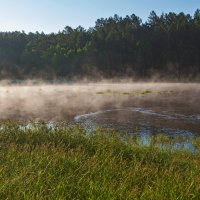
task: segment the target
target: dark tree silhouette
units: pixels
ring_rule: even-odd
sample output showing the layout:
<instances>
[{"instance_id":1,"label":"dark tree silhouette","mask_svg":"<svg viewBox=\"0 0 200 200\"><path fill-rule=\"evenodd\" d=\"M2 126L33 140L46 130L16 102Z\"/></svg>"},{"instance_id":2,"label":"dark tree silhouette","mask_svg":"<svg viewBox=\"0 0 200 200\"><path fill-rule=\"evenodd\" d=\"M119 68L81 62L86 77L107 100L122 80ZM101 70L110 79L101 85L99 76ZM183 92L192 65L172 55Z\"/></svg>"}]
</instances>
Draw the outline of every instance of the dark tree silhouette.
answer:
<instances>
[{"instance_id":1,"label":"dark tree silhouette","mask_svg":"<svg viewBox=\"0 0 200 200\"><path fill-rule=\"evenodd\" d=\"M116 76L121 77L125 76L143 78L150 78L156 75L164 79L185 79L192 80L197 79L200 75L200 10L196 9L194 16L182 13L163 13L159 16L152 10L147 21L143 23L141 19L133 14L129 16L121 17L115 14L113 17L97 19L95 26L87 30L80 26L74 29L68 26L65 27L63 31L57 33L47 34L36 32L37 33L13 32L0 32L0 79L8 78L13 79L38 78L50 79L55 78L68 78L88 76L93 77L103 76L109 78Z\"/></svg>"}]
</instances>

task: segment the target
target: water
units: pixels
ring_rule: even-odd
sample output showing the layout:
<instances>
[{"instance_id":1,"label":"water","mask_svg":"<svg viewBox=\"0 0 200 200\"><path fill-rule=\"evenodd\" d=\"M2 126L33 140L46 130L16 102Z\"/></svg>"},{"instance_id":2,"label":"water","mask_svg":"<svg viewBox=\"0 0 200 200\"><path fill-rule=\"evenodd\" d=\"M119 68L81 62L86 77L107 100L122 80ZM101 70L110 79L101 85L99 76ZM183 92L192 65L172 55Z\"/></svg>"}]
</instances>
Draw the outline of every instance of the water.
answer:
<instances>
[{"instance_id":1,"label":"water","mask_svg":"<svg viewBox=\"0 0 200 200\"><path fill-rule=\"evenodd\" d=\"M189 141L200 133L200 121L199 114L195 113L185 114L185 111L182 107L181 112L177 107L177 113L173 110L167 109L166 110L160 109L147 108L139 107L126 107L128 108L112 109L99 111L75 116L75 122L81 124L88 132L93 131L98 127L103 128L113 128L127 135L136 135L139 137L141 145L148 145L150 137L155 135L162 134L167 135L173 138L180 136L184 138L184 141L180 142L178 141L170 147L177 149L183 148L184 149L189 149L195 152L195 149Z\"/></svg>"},{"instance_id":2,"label":"water","mask_svg":"<svg viewBox=\"0 0 200 200\"><path fill-rule=\"evenodd\" d=\"M129 108L113 109L78 115L74 117L75 122L80 123L85 126L88 130L91 129L95 129L96 127L109 128L114 128L120 131L130 134L136 134L139 132L141 135L144 130L149 130L149 134L156 134L165 133L169 135L177 135L188 136L197 135L200 130L200 120L199 115L186 115L175 113L169 113L169 111L164 111L156 112L151 109L143 108L134 108Z\"/></svg>"},{"instance_id":3,"label":"water","mask_svg":"<svg viewBox=\"0 0 200 200\"><path fill-rule=\"evenodd\" d=\"M183 136L187 140L200 135L200 84L168 83L150 83L96 84L91 84L76 84L72 85L67 84L57 85L22 85L0 86L0 120L8 120L21 121L26 124L32 121L36 122L41 120L45 122L48 128L54 128L55 124L61 122L74 124L74 122L80 124L89 132L99 127L106 128L113 128L124 133L126 135L138 135L141 139L141 143L147 143L149 137L159 134L169 135L170 137ZM29 124L24 128L33 128ZM186 141L183 145L190 147Z\"/></svg>"}]
</instances>

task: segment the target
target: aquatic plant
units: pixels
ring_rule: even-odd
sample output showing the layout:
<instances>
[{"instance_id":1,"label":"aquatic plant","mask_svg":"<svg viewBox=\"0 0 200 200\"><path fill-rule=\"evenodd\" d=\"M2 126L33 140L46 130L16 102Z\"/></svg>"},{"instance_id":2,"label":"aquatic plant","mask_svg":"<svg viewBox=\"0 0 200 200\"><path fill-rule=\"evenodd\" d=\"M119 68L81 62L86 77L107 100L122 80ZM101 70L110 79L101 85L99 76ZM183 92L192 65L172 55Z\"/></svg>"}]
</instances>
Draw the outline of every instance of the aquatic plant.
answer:
<instances>
[{"instance_id":1,"label":"aquatic plant","mask_svg":"<svg viewBox=\"0 0 200 200\"><path fill-rule=\"evenodd\" d=\"M132 93L128 92L124 92L121 94L126 95L130 95Z\"/></svg>"},{"instance_id":2,"label":"aquatic plant","mask_svg":"<svg viewBox=\"0 0 200 200\"><path fill-rule=\"evenodd\" d=\"M143 95L152 93L152 90L148 89L146 89L142 91L139 93Z\"/></svg>"}]
</instances>

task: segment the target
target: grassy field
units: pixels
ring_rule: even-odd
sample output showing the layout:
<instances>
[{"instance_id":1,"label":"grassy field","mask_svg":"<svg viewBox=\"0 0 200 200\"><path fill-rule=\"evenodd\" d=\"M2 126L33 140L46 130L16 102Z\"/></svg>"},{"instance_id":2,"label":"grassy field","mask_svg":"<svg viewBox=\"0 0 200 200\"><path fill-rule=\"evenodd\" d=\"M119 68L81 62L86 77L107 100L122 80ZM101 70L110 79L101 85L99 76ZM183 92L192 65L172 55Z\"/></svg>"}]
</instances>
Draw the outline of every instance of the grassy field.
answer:
<instances>
[{"instance_id":1,"label":"grassy field","mask_svg":"<svg viewBox=\"0 0 200 200\"><path fill-rule=\"evenodd\" d=\"M149 146L141 146L136 138L131 138L123 139L121 135L112 130L98 130L89 135L82 129L78 127L65 128L59 126L49 130L44 124L35 125L34 129L24 129L12 123L2 123L0 131L0 199L25 199L29 200L34 199L95 199L154 199L158 200L163 199L200 199L200 154L198 150L200 147L200 139L197 139L193 142L198 151L195 154L189 151L164 149L159 148L155 145L155 141L169 143L171 138L158 136L150 139L153 141Z\"/></svg>"}]
</instances>

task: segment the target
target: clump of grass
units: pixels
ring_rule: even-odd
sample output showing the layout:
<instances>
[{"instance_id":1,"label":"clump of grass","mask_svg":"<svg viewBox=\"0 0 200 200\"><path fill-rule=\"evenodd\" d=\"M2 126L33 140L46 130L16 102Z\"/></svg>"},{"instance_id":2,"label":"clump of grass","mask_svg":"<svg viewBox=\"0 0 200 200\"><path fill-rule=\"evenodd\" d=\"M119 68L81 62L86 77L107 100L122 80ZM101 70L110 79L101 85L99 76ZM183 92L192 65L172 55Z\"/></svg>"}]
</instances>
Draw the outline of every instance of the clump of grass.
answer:
<instances>
[{"instance_id":1,"label":"clump of grass","mask_svg":"<svg viewBox=\"0 0 200 200\"><path fill-rule=\"evenodd\" d=\"M111 94L113 92L109 89L105 90L107 91L100 91L96 93L98 94Z\"/></svg>"},{"instance_id":2,"label":"clump of grass","mask_svg":"<svg viewBox=\"0 0 200 200\"><path fill-rule=\"evenodd\" d=\"M143 95L152 93L152 90L148 89L144 89L146 90L141 91L142 96Z\"/></svg>"},{"instance_id":3,"label":"clump of grass","mask_svg":"<svg viewBox=\"0 0 200 200\"><path fill-rule=\"evenodd\" d=\"M147 89L143 90L133 91L133 93L140 95L144 95L148 94L153 93L153 91L149 89Z\"/></svg>"},{"instance_id":4,"label":"clump of grass","mask_svg":"<svg viewBox=\"0 0 200 200\"><path fill-rule=\"evenodd\" d=\"M108 93L112 93L111 89L107 89L106 92Z\"/></svg>"},{"instance_id":5,"label":"clump of grass","mask_svg":"<svg viewBox=\"0 0 200 200\"><path fill-rule=\"evenodd\" d=\"M108 94L119 95L127 95L134 94L134 92L127 92L129 91L124 92L120 91L122 92L113 91L109 89L105 91L99 91L95 94L104 95L102 94L106 94L110 95ZM140 92L139 92L140 94L142 93Z\"/></svg>"},{"instance_id":6,"label":"clump of grass","mask_svg":"<svg viewBox=\"0 0 200 200\"><path fill-rule=\"evenodd\" d=\"M100 94L101 95L106 93L104 92L100 91L95 94Z\"/></svg>"},{"instance_id":7,"label":"clump of grass","mask_svg":"<svg viewBox=\"0 0 200 200\"><path fill-rule=\"evenodd\" d=\"M172 90L168 90L166 91L158 91L157 94L160 95L165 94L170 95L174 94L174 91Z\"/></svg>"},{"instance_id":8,"label":"clump of grass","mask_svg":"<svg viewBox=\"0 0 200 200\"><path fill-rule=\"evenodd\" d=\"M43 124L37 124L33 129L22 129L18 125L7 123L9 124L2 124L3 128L0 131L0 199L200 199L200 155L185 151L169 151L159 148L155 145L145 146L140 146L136 138L130 138L126 140L121 140L122 135L117 134L114 130L109 129L105 130L98 129L91 134L87 134L84 130L79 127L67 127L59 126L49 129ZM161 141L167 139L159 136Z\"/></svg>"},{"instance_id":9,"label":"clump of grass","mask_svg":"<svg viewBox=\"0 0 200 200\"><path fill-rule=\"evenodd\" d=\"M168 94L170 95L174 93L174 91L172 90L168 90L167 93Z\"/></svg>"},{"instance_id":10,"label":"clump of grass","mask_svg":"<svg viewBox=\"0 0 200 200\"><path fill-rule=\"evenodd\" d=\"M123 92L122 95L130 95L130 92Z\"/></svg>"},{"instance_id":11,"label":"clump of grass","mask_svg":"<svg viewBox=\"0 0 200 200\"><path fill-rule=\"evenodd\" d=\"M190 141L195 148L199 150L200 150L200 136L199 138L191 139Z\"/></svg>"}]
</instances>

